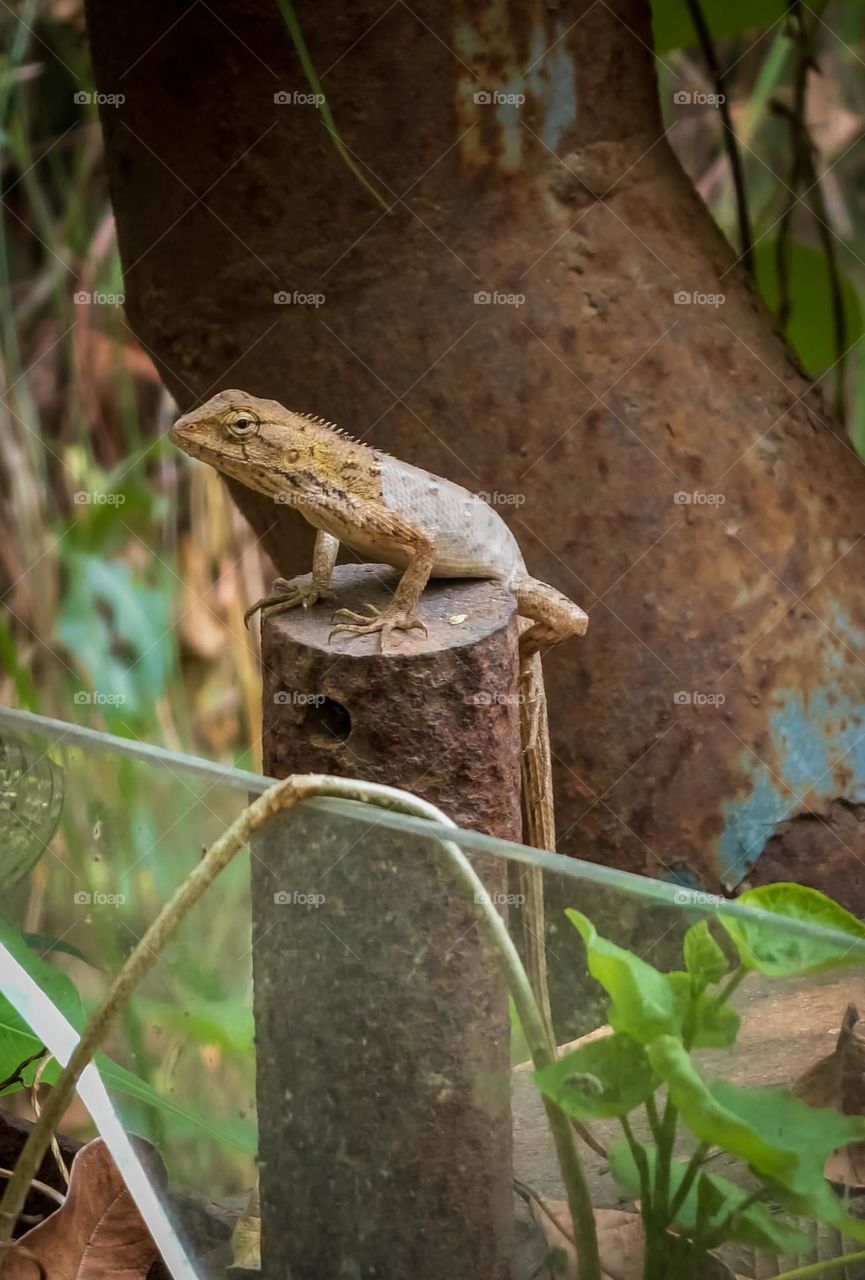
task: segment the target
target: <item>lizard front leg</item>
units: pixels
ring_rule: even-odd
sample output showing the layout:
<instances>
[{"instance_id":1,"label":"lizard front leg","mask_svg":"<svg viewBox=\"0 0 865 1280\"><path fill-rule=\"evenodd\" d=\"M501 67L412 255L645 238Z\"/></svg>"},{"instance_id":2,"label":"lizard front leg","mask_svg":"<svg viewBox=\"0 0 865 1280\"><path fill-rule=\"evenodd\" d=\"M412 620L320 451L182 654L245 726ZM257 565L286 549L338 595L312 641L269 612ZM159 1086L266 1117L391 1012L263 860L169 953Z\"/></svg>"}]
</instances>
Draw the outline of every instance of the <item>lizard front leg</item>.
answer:
<instances>
[{"instance_id":1,"label":"lizard front leg","mask_svg":"<svg viewBox=\"0 0 865 1280\"><path fill-rule=\"evenodd\" d=\"M244 623L248 626L249 620L257 611L267 609L270 615L275 615L300 606L308 608L320 600L334 600L336 595L329 588L340 544L339 539L333 535L322 530L317 530L314 545L311 583L303 586L282 578L276 579L272 585L270 593L257 601L244 613Z\"/></svg>"},{"instance_id":2,"label":"lizard front leg","mask_svg":"<svg viewBox=\"0 0 865 1280\"><path fill-rule=\"evenodd\" d=\"M330 634L343 633L363 635L381 632L383 637L395 630L422 629L426 634L426 627L415 611L429 579L435 560L435 540L425 532L396 513L381 507L371 505L361 510L366 544L379 543L384 563L391 563L394 555L400 563L407 558L408 562L389 605L383 611L370 604L363 605L367 613L358 613L348 609L338 609L333 616L335 621L340 616L349 620L335 626Z\"/></svg>"}]
</instances>

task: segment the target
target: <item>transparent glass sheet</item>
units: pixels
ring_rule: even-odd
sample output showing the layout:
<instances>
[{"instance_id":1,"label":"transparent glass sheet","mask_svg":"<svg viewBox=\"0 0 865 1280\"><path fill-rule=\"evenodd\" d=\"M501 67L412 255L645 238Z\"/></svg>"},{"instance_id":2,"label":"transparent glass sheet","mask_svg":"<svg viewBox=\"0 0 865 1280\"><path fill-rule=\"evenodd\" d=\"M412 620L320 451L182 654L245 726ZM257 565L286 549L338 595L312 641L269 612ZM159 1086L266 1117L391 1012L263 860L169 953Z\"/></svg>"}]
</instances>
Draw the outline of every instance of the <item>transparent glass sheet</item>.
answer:
<instances>
[{"instance_id":1,"label":"transparent glass sheet","mask_svg":"<svg viewBox=\"0 0 865 1280\"><path fill-rule=\"evenodd\" d=\"M102 1076L127 1128L157 1146L171 1179L171 1209L202 1278L214 1265L257 1178L256 1071L265 1122L261 1135L265 1237L275 1275L410 1275L422 1251L428 1275L488 1275L502 1253L519 1248L519 1225L496 1209L514 1177L543 1195L562 1198L563 1189L537 1091L499 962L490 952L475 907L440 841L456 838L494 906L506 916L519 951L524 911L519 874L528 863L545 867L546 941L556 1041L569 1043L601 1026L607 1018L607 996L588 973L585 945L565 911L575 908L607 938L663 971L683 969L682 942L690 924L722 914L746 927L752 912L701 894L350 801L316 798L277 818L234 860L190 914L107 1037ZM67 1017L95 1006L126 956L202 855L268 779L0 708L0 876L3 940L24 936L39 964L66 976ZM865 946L817 924L776 924L780 954L804 944L834 949L846 966L807 978L747 977L730 997L743 1022L735 1046L697 1051L705 1075L746 1084L790 1084L834 1049L848 1004L861 998ZM615 1209L624 1202L604 1158L583 1150L596 1205ZM37 1039L7 1032L0 1039L0 1080L41 1047ZM85 1142L96 1130L78 1102L64 1117L62 1133ZM29 1091L9 1086L2 1105L32 1119ZM465 1250L465 1221L478 1223L464 1270L453 1270L454 1250ZM614 1137L615 1121L601 1121L596 1134L604 1146ZM752 1274L747 1257L735 1259L740 1275ZM29 1085L39 1064L34 1061L21 1074ZM253 1041L253 970L258 1044ZM716 1169L734 1177L721 1156Z\"/></svg>"}]
</instances>

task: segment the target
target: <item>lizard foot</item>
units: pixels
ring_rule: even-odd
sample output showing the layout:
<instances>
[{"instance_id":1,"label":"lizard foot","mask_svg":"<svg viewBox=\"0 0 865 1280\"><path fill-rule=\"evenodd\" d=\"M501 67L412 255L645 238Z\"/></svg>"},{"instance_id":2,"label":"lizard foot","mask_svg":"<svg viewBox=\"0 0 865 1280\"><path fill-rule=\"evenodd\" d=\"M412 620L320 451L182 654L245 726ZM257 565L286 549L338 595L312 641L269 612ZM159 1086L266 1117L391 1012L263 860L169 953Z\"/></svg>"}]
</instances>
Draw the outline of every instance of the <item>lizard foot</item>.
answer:
<instances>
[{"instance_id":1,"label":"lizard foot","mask_svg":"<svg viewBox=\"0 0 865 1280\"><path fill-rule=\"evenodd\" d=\"M244 624L248 627L250 619L257 612L267 610L270 617L300 606L307 609L320 600L335 600L336 596L331 590L311 584L303 585L292 583L284 579L277 579L268 595L263 597L244 612Z\"/></svg>"},{"instance_id":2,"label":"lizard foot","mask_svg":"<svg viewBox=\"0 0 865 1280\"><path fill-rule=\"evenodd\" d=\"M399 609L381 610L370 604L364 606L369 612L365 614L346 609L340 609L335 612L332 620L341 617L352 619L351 623L340 623L333 628L328 636L329 641L336 633L344 633L358 635L381 633L383 638L391 631L420 629L427 635L427 628L420 618Z\"/></svg>"}]
</instances>

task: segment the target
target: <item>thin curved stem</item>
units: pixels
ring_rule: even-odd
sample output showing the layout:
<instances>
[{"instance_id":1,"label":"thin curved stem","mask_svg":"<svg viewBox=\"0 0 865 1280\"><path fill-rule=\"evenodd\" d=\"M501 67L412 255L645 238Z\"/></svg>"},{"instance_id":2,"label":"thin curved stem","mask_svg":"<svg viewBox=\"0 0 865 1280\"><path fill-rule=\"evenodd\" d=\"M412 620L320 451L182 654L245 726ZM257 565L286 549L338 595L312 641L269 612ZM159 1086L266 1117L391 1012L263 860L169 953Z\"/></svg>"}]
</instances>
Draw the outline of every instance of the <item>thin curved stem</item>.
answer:
<instances>
[{"instance_id":1,"label":"thin curved stem","mask_svg":"<svg viewBox=\"0 0 865 1280\"><path fill-rule=\"evenodd\" d=\"M749 275L754 279L753 239L744 172L737 136L734 128L725 89L725 79L719 63L710 31L698 0L686 0L686 4L697 34L702 52L713 81L723 128L723 137L735 193L741 252L741 258Z\"/></svg>"}]
</instances>

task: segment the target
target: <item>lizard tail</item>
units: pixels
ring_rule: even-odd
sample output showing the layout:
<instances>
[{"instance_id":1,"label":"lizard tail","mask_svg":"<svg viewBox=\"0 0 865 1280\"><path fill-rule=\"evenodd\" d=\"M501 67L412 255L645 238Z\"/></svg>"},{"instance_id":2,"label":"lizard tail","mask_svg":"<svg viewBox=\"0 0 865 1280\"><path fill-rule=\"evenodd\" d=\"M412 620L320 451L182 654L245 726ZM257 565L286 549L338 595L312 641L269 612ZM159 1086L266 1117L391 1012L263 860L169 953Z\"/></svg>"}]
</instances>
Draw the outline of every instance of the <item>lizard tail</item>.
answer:
<instances>
[{"instance_id":1,"label":"lizard tail","mask_svg":"<svg viewBox=\"0 0 865 1280\"><path fill-rule=\"evenodd\" d=\"M522 814L525 842L535 848L555 852L556 842L554 809L551 780L551 761L546 699L539 655L535 652L524 655L520 677ZM539 868L521 867L520 891L523 896L523 935L528 975L540 1010L551 1038L553 1033L546 958L543 872Z\"/></svg>"}]
</instances>

